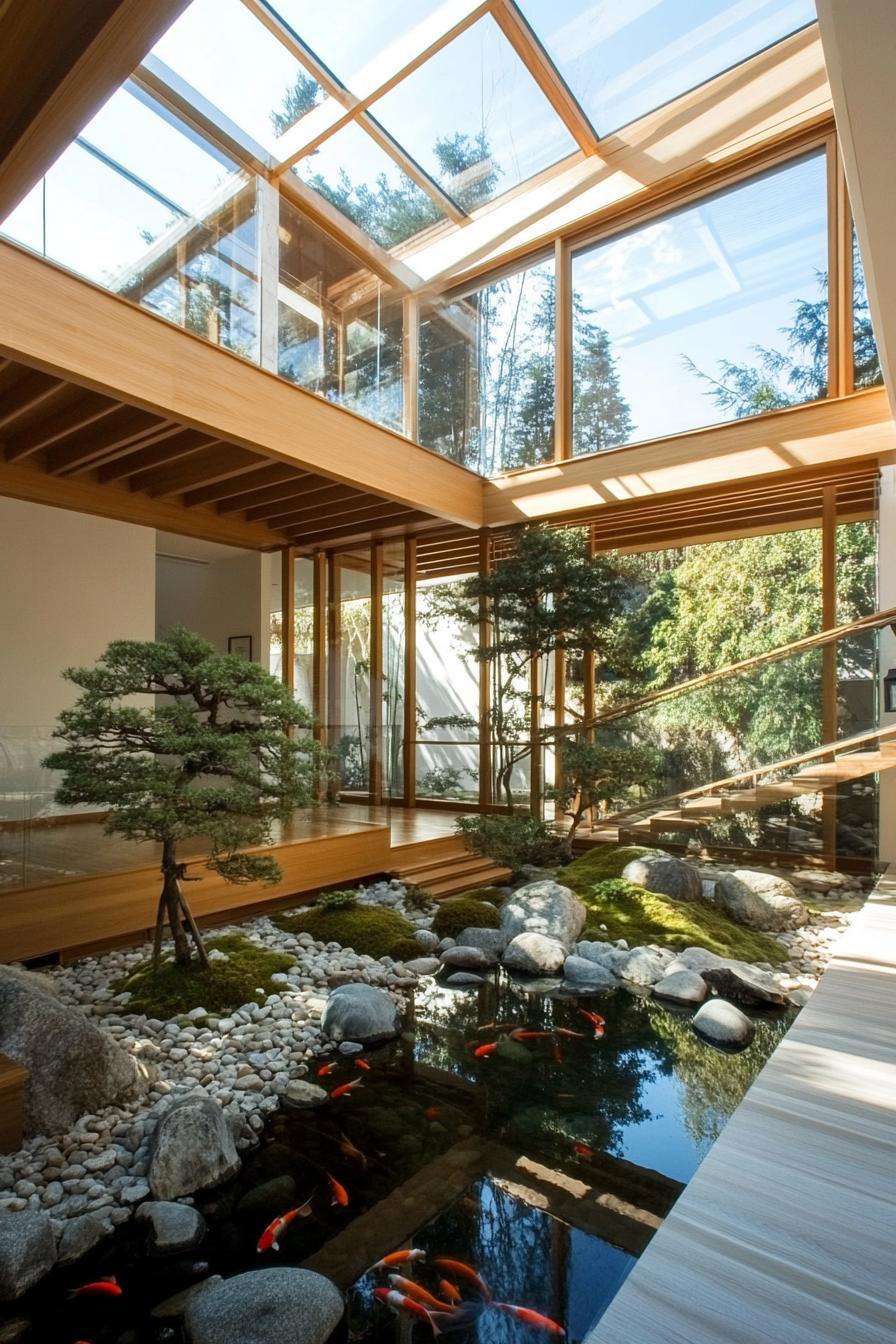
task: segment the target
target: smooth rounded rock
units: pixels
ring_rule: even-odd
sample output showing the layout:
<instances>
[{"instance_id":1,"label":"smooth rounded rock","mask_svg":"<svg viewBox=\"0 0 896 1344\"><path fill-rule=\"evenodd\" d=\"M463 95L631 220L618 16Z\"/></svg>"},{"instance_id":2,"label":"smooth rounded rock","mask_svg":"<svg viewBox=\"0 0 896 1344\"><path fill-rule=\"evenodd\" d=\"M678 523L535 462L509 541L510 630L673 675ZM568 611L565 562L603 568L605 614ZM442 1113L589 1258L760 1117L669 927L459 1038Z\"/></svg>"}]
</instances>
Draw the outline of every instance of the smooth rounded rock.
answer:
<instances>
[{"instance_id":1,"label":"smooth rounded rock","mask_svg":"<svg viewBox=\"0 0 896 1344\"><path fill-rule=\"evenodd\" d=\"M499 929L471 926L461 931L457 936L456 943L458 947L471 947L481 950L493 965L499 962L508 941L506 931Z\"/></svg>"},{"instance_id":2,"label":"smooth rounded rock","mask_svg":"<svg viewBox=\"0 0 896 1344\"><path fill-rule=\"evenodd\" d=\"M793 886L783 877L758 871L740 869L722 875L716 884L712 903L721 908L733 919L749 927L767 931L780 932L802 927L808 921L808 911L797 897Z\"/></svg>"},{"instance_id":3,"label":"smooth rounded rock","mask_svg":"<svg viewBox=\"0 0 896 1344\"><path fill-rule=\"evenodd\" d=\"M569 888L553 880L533 882L517 889L505 901L500 910L501 929L509 943L521 934L540 934L562 943L566 952L570 951L586 923L587 910Z\"/></svg>"},{"instance_id":4,"label":"smooth rounded rock","mask_svg":"<svg viewBox=\"0 0 896 1344\"><path fill-rule=\"evenodd\" d=\"M698 972L682 969L664 975L654 986L654 994L670 1002L688 1005L699 1005L705 1000L708 990L706 982Z\"/></svg>"},{"instance_id":5,"label":"smooth rounded rock","mask_svg":"<svg viewBox=\"0 0 896 1344\"><path fill-rule=\"evenodd\" d=\"M310 1082L300 1079L293 1079L287 1085L283 1100L286 1106L297 1110L314 1108L323 1104L329 1099L326 1090Z\"/></svg>"},{"instance_id":6,"label":"smooth rounded rock","mask_svg":"<svg viewBox=\"0 0 896 1344\"><path fill-rule=\"evenodd\" d=\"M702 879L700 873L686 861L660 851L643 856L628 863L623 870L622 877L628 881L645 888L649 891L682 901L700 900L702 893Z\"/></svg>"},{"instance_id":7,"label":"smooth rounded rock","mask_svg":"<svg viewBox=\"0 0 896 1344\"><path fill-rule=\"evenodd\" d=\"M715 998L701 1005L692 1019L692 1026L699 1035L713 1044L730 1049L743 1048L749 1045L755 1034L754 1024L739 1008L723 999Z\"/></svg>"},{"instance_id":8,"label":"smooth rounded rock","mask_svg":"<svg viewBox=\"0 0 896 1344\"><path fill-rule=\"evenodd\" d=\"M451 968L476 969L486 969L493 963L482 949L474 946L462 946L458 943L455 947L447 949L441 954L441 964Z\"/></svg>"},{"instance_id":9,"label":"smooth rounded rock","mask_svg":"<svg viewBox=\"0 0 896 1344\"><path fill-rule=\"evenodd\" d=\"M619 983L615 975L606 967L596 962L577 955L569 955L563 965L564 979L584 992L611 990L617 988Z\"/></svg>"},{"instance_id":10,"label":"smooth rounded rock","mask_svg":"<svg viewBox=\"0 0 896 1344\"><path fill-rule=\"evenodd\" d=\"M35 1285L53 1268L57 1257L56 1242L49 1216L43 1213L25 1211L0 1214L0 1302L15 1301Z\"/></svg>"},{"instance_id":11,"label":"smooth rounded rock","mask_svg":"<svg viewBox=\"0 0 896 1344\"><path fill-rule=\"evenodd\" d=\"M514 937L508 945L503 956L503 964L509 968L532 975L549 975L559 972L563 966L567 956L567 950L563 942L538 932L523 932Z\"/></svg>"},{"instance_id":12,"label":"smooth rounded rock","mask_svg":"<svg viewBox=\"0 0 896 1344\"><path fill-rule=\"evenodd\" d=\"M327 999L322 1016L321 1027L324 1034L334 1041L350 1040L366 1044L388 1039L398 1035L400 1028L400 1013L397 1005L388 993L374 986L362 983L352 983L335 988Z\"/></svg>"},{"instance_id":13,"label":"smooth rounded rock","mask_svg":"<svg viewBox=\"0 0 896 1344\"><path fill-rule=\"evenodd\" d=\"M174 1200L195 1192L216 1186L234 1174L241 1167L228 1119L219 1104L206 1095L196 1095L174 1104L160 1119L152 1136L152 1152L148 1174L149 1184L155 1199Z\"/></svg>"},{"instance_id":14,"label":"smooth rounded rock","mask_svg":"<svg viewBox=\"0 0 896 1344\"><path fill-rule=\"evenodd\" d=\"M417 975L431 975L437 972L441 964L440 959L436 957L420 957L404 962L405 967Z\"/></svg>"},{"instance_id":15,"label":"smooth rounded rock","mask_svg":"<svg viewBox=\"0 0 896 1344\"><path fill-rule=\"evenodd\" d=\"M276 1267L242 1273L214 1285L187 1302L185 1321L191 1344L222 1344L232 1340L247 1344L325 1344L344 1314L343 1295L330 1280L312 1271L290 1267Z\"/></svg>"},{"instance_id":16,"label":"smooth rounded rock","mask_svg":"<svg viewBox=\"0 0 896 1344\"><path fill-rule=\"evenodd\" d=\"M651 986L664 977L667 960L647 947L638 947L628 952L618 971L621 978L633 985Z\"/></svg>"},{"instance_id":17,"label":"smooth rounded rock","mask_svg":"<svg viewBox=\"0 0 896 1344\"><path fill-rule=\"evenodd\" d=\"M114 1228L108 1217L104 1217L94 1212L88 1212L78 1217L66 1220L58 1244L58 1262L62 1267L74 1263L90 1252L113 1232Z\"/></svg>"},{"instance_id":18,"label":"smooth rounded rock","mask_svg":"<svg viewBox=\"0 0 896 1344\"><path fill-rule=\"evenodd\" d=\"M438 936L429 929L418 929L413 936L416 941L424 952L432 952L439 946L440 940Z\"/></svg>"},{"instance_id":19,"label":"smooth rounded rock","mask_svg":"<svg viewBox=\"0 0 896 1344\"><path fill-rule=\"evenodd\" d=\"M485 977L474 972L459 970L453 972L445 978L443 983L451 987L459 988L480 986L485 983Z\"/></svg>"},{"instance_id":20,"label":"smooth rounded rock","mask_svg":"<svg viewBox=\"0 0 896 1344\"><path fill-rule=\"evenodd\" d=\"M158 1254L165 1254L190 1250L198 1246L204 1238L206 1230L205 1220L199 1212L191 1206L169 1201L146 1201L136 1212L135 1221L147 1225L150 1250Z\"/></svg>"}]
</instances>

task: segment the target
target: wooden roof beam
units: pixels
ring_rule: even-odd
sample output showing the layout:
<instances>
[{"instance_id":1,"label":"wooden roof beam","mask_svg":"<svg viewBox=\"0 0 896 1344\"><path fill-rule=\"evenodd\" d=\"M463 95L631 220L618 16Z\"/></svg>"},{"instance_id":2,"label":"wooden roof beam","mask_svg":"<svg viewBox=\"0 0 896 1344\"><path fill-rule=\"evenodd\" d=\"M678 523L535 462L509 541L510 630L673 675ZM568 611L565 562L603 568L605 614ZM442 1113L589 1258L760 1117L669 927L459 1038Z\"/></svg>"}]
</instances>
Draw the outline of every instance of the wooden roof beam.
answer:
<instances>
[{"instance_id":1,"label":"wooden roof beam","mask_svg":"<svg viewBox=\"0 0 896 1344\"><path fill-rule=\"evenodd\" d=\"M104 461L98 468L97 479L103 484L125 480L129 477L176 462L181 462L199 452L216 446L221 441L195 431L176 426L171 436L152 443L142 442L123 450L112 459Z\"/></svg>"},{"instance_id":2,"label":"wooden roof beam","mask_svg":"<svg viewBox=\"0 0 896 1344\"><path fill-rule=\"evenodd\" d=\"M269 487L280 488L291 486L297 481L318 479L309 473L298 471L288 464L259 462L257 469L238 480L226 480L186 493L183 502L187 508L216 503L220 512L225 512L230 501L237 499L237 503L231 506L234 511L240 511L245 505L246 500L254 501L263 497L265 489Z\"/></svg>"},{"instance_id":3,"label":"wooden roof beam","mask_svg":"<svg viewBox=\"0 0 896 1344\"><path fill-rule=\"evenodd\" d=\"M131 489L144 491L154 498L173 497L198 487L238 476L254 469L258 459L250 450L226 443L200 452L183 465L175 464L168 470L159 472L154 470L139 473L130 480Z\"/></svg>"},{"instance_id":4,"label":"wooden roof beam","mask_svg":"<svg viewBox=\"0 0 896 1344\"><path fill-rule=\"evenodd\" d=\"M314 491L299 491L294 495L277 503L246 510L245 515L249 521L267 520L273 526L282 526L284 521L301 520L307 516L318 517L330 507L360 501L370 502L371 496L365 492L349 490L340 486L326 486ZM309 507L301 507L307 503Z\"/></svg>"},{"instance_id":5,"label":"wooden roof beam","mask_svg":"<svg viewBox=\"0 0 896 1344\"><path fill-rule=\"evenodd\" d=\"M81 430L68 441L54 446L47 451L44 468L52 474L66 474L70 472L88 468L110 451L138 442L154 431L160 429L164 423L143 411L130 406L122 405L118 408L118 413L109 417L107 423L95 429L91 426Z\"/></svg>"},{"instance_id":6,"label":"wooden roof beam","mask_svg":"<svg viewBox=\"0 0 896 1344\"><path fill-rule=\"evenodd\" d=\"M32 369L23 368L9 389L0 389L0 430L5 430L30 412L57 397L65 390L66 384L62 381L52 379Z\"/></svg>"},{"instance_id":7,"label":"wooden roof beam","mask_svg":"<svg viewBox=\"0 0 896 1344\"><path fill-rule=\"evenodd\" d=\"M41 420L29 429L10 436L6 442L5 456L7 461L14 462L24 459L69 437L79 430L95 424L119 410L120 403L105 400L92 395L81 397L72 404Z\"/></svg>"},{"instance_id":8,"label":"wooden roof beam","mask_svg":"<svg viewBox=\"0 0 896 1344\"><path fill-rule=\"evenodd\" d=\"M273 486L253 494L229 499L221 502L218 507L219 512L240 512L258 507L264 507L270 504L277 506L270 516L275 516L276 512L282 511L279 506L297 499L304 500L308 498L324 496L330 491L344 491L352 489L315 474L294 473L292 477L278 486Z\"/></svg>"},{"instance_id":9,"label":"wooden roof beam","mask_svg":"<svg viewBox=\"0 0 896 1344\"><path fill-rule=\"evenodd\" d=\"M424 520L427 515L417 512L396 507L390 509L381 507L369 509L352 520L350 525L338 522L332 526L314 529L289 531L288 538L292 544L324 544L335 538L345 537L349 539L358 532L366 533L377 529L382 525L395 525Z\"/></svg>"}]
</instances>

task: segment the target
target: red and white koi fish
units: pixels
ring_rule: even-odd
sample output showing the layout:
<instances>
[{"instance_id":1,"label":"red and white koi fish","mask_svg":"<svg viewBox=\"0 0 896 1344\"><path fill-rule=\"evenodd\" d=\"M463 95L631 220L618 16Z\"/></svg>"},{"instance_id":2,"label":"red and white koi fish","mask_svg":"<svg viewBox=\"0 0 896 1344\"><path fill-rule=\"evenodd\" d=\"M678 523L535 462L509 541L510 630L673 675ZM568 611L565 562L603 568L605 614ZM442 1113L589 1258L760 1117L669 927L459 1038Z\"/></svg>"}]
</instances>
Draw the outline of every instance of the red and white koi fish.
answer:
<instances>
[{"instance_id":1,"label":"red and white koi fish","mask_svg":"<svg viewBox=\"0 0 896 1344\"><path fill-rule=\"evenodd\" d=\"M450 1311L452 1304L438 1299L426 1289L412 1280L405 1278L398 1274L393 1273L388 1275L390 1283L395 1290L418 1301L427 1306L438 1311Z\"/></svg>"},{"instance_id":2,"label":"red and white koi fish","mask_svg":"<svg viewBox=\"0 0 896 1344\"><path fill-rule=\"evenodd\" d=\"M551 1032L518 1028L513 1030L509 1034L509 1039L519 1041L544 1038L550 1036Z\"/></svg>"},{"instance_id":3,"label":"red and white koi fish","mask_svg":"<svg viewBox=\"0 0 896 1344\"><path fill-rule=\"evenodd\" d=\"M571 1038L584 1038L585 1033L565 1028L553 1028L553 1034Z\"/></svg>"},{"instance_id":4,"label":"red and white koi fish","mask_svg":"<svg viewBox=\"0 0 896 1344\"><path fill-rule=\"evenodd\" d=\"M599 1014L579 1007L580 1014L596 1028L605 1028L606 1024L605 1019Z\"/></svg>"},{"instance_id":5,"label":"red and white koi fish","mask_svg":"<svg viewBox=\"0 0 896 1344\"><path fill-rule=\"evenodd\" d=\"M460 1292L457 1287L446 1279L441 1279L438 1286L442 1296L452 1303L457 1305L462 1300Z\"/></svg>"},{"instance_id":6,"label":"red and white koi fish","mask_svg":"<svg viewBox=\"0 0 896 1344\"><path fill-rule=\"evenodd\" d=\"M310 1216L312 1195L303 1205L295 1207L272 1221L263 1232L257 1244L257 1253L263 1253L271 1250L280 1251L279 1239L292 1222L296 1219Z\"/></svg>"},{"instance_id":7,"label":"red and white koi fish","mask_svg":"<svg viewBox=\"0 0 896 1344\"><path fill-rule=\"evenodd\" d=\"M344 1186L328 1173L326 1173L332 1196L332 1204L337 1204L343 1207L347 1207L349 1203L349 1196L347 1191Z\"/></svg>"},{"instance_id":8,"label":"red and white koi fish","mask_svg":"<svg viewBox=\"0 0 896 1344\"><path fill-rule=\"evenodd\" d=\"M474 1049L473 1053L474 1057L480 1058L487 1057L494 1053L497 1048L497 1043L494 1042L481 1045Z\"/></svg>"},{"instance_id":9,"label":"red and white koi fish","mask_svg":"<svg viewBox=\"0 0 896 1344\"><path fill-rule=\"evenodd\" d=\"M350 1094L353 1089L362 1086L363 1080L359 1078L347 1083L346 1083L334 1089L328 1096L331 1101Z\"/></svg>"},{"instance_id":10,"label":"red and white koi fish","mask_svg":"<svg viewBox=\"0 0 896 1344\"><path fill-rule=\"evenodd\" d=\"M373 1296L396 1313L403 1311L413 1316L426 1321L433 1331L434 1336L438 1336L441 1332L439 1326L433 1321L429 1312L418 1302L394 1289L376 1288Z\"/></svg>"},{"instance_id":11,"label":"red and white koi fish","mask_svg":"<svg viewBox=\"0 0 896 1344\"><path fill-rule=\"evenodd\" d=\"M554 1335L565 1338L566 1332L563 1326L549 1318L533 1310L509 1304L495 1302L494 1307L530 1326L545 1330Z\"/></svg>"},{"instance_id":12,"label":"red and white koi fish","mask_svg":"<svg viewBox=\"0 0 896 1344\"><path fill-rule=\"evenodd\" d=\"M68 1296L72 1299L88 1296L122 1297L123 1293L114 1276L106 1278L83 1285L70 1291Z\"/></svg>"},{"instance_id":13,"label":"red and white koi fish","mask_svg":"<svg viewBox=\"0 0 896 1344\"><path fill-rule=\"evenodd\" d=\"M472 1266L456 1260L444 1257L438 1257L433 1260L433 1266L450 1272L454 1275L474 1284L486 1300L491 1301L492 1295L488 1287Z\"/></svg>"},{"instance_id":14,"label":"red and white koi fish","mask_svg":"<svg viewBox=\"0 0 896 1344\"><path fill-rule=\"evenodd\" d=\"M397 1251L389 1254L376 1263L372 1268L381 1270L419 1261L426 1262L426 1251L419 1249L411 1248Z\"/></svg>"}]
</instances>

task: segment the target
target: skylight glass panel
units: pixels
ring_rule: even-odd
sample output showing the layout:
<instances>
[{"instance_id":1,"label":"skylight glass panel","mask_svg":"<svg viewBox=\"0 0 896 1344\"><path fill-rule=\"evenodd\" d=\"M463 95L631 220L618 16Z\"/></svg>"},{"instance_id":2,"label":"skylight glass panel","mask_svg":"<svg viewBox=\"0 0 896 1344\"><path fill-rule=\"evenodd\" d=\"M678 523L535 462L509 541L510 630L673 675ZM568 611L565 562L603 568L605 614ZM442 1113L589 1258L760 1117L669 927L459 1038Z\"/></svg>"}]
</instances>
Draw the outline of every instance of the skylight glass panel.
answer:
<instances>
[{"instance_id":1,"label":"skylight glass panel","mask_svg":"<svg viewBox=\"0 0 896 1344\"><path fill-rule=\"evenodd\" d=\"M278 136L325 96L322 89L286 49L238 0L195 0L156 44L152 53L264 148L272 150Z\"/></svg>"},{"instance_id":2,"label":"skylight glass panel","mask_svg":"<svg viewBox=\"0 0 896 1344\"><path fill-rule=\"evenodd\" d=\"M271 0L271 5L301 39L344 85L352 89L361 71L374 64L384 70L394 70L402 61L402 54L417 29L430 26L431 15L442 8L446 11L445 28L453 21L454 10L471 8L473 1L455 0L448 4L435 0L326 0ZM390 47L396 47L394 58L390 62Z\"/></svg>"},{"instance_id":3,"label":"skylight glass panel","mask_svg":"<svg viewBox=\"0 0 896 1344\"><path fill-rule=\"evenodd\" d=\"M370 136L357 125L349 124L323 143L295 167L296 174L318 191L383 247L395 246L444 218L436 202L408 178Z\"/></svg>"},{"instance_id":4,"label":"skylight glass panel","mask_svg":"<svg viewBox=\"0 0 896 1344\"><path fill-rule=\"evenodd\" d=\"M564 0L519 0L521 9L600 135L604 135L633 121L775 43L815 19L815 0L678 0Z\"/></svg>"},{"instance_id":5,"label":"skylight glass panel","mask_svg":"<svg viewBox=\"0 0 896 1344\"><path fill-rule=\"evenodd\" d=\"M489 16L474 24L374 104L370 110L400 145L464 208L470 209L491 199L575 151L575 143L493 20Z\"/></svg>"}]
</instances>

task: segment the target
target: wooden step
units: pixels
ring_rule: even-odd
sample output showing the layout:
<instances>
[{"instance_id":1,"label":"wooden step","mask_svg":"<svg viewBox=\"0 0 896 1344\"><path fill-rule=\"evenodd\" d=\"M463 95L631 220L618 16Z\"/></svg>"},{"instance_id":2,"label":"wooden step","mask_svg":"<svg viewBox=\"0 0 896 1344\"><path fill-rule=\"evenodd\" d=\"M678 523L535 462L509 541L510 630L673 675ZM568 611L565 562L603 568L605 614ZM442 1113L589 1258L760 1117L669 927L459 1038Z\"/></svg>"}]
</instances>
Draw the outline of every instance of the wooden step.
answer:
<instances>
[{"instance_id":1,"label":"wooden step","mask_svg":"<svg viewBox=\"0 0 896 1344\"><path fill-rule=\"evenodd\" d=\"M793 780L802 784L811 781L817 781L827 787L833 784L894 768L896 764L896 755L888 751L884 752L851 753L838 758L834 761L806 767L793 776Z\"/></svg>"},{"instance_id":2,"label":"wooden step","mask_svg":"<svg viewBox=\"0 0 896 1344\"><path fill-rule=\"evenodd\" d=\"M494 886L502 886L506 884L511 875L510 869L491 864L476 873L471 880L470 875L460 875L452 879L442 879L434 883L425 883L425 888L431 896L438 900L480 888Z\"/></svg>"},{"instance_id":3,"label":"wooden step","mask_svg":"<svg viewBox=\"0 0 896 1344\"><path fill-rule=\"evenodd\" d=\"M688 816L703 816L707 817L727 815L731 812L727 797L721 796L709 796L683 800L681 811Z\"/></svg>"},{"instance_id":4,"label":"wooden step","mask_svg":"<svg viewBox=\"0 0 896 1344\"><path fill-rule=\"evenodd\" d=\"M773 803L803 796L812 789L782 781L757 786L753 789L740 790L724 795L731 813L743 810L754 810Z\"/></svg>"},{"instance_id":5,"label":"wooden step","mask_svg":"<svg viewBox=\"0 0 896 1344\"><path fill-rule=\"evenodd\" d=\"M430 881L453 876L469 871L474 872L493 861L483 857L465 853L456 859L443 859L434 861L429 864L418 865L411 869L397 869L396 874L401 880L419 885L425 885L424 878Z\"/></svg>"}]
</instances>

